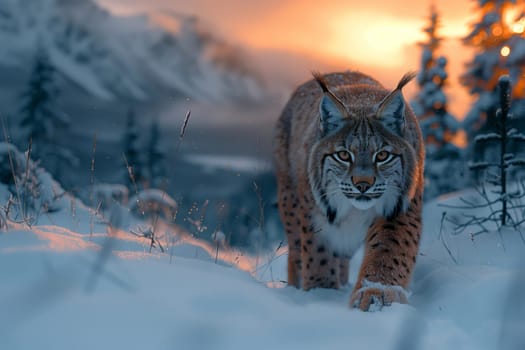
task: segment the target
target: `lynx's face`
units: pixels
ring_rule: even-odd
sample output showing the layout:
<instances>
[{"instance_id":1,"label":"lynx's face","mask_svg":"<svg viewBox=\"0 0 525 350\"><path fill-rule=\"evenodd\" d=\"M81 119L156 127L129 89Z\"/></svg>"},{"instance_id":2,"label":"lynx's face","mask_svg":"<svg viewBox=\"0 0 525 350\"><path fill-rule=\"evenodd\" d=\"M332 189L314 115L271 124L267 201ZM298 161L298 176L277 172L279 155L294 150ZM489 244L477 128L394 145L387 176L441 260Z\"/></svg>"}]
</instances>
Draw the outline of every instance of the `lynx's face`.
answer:
<instances>
[{"instance_id":1,"label":"lynx's face","mask_svg":"<svg viewBox=\"0 0 525 350\"><path fill-rule=\"evenodd\" d=\"M372 125L351 125L342 132L340 140L332 148L329 144L319 146L318 150L322 151L320 188L321 196L327 197L329 203L336 208L342 209L350 205L361 210L365 210L375 207L379 214L390 213L398 204L402 192L403 182L403 155L401 150L387 138L383 138L380 134L375 134ZM367 124L367 120L363 119L359 124Z\"/></svg>"},{"instance_id":2,"label":"lynx's face","mask_svg":"<svg viewBox=\"0 0 525 350\"><path fill-rule=\"evenodd\" d=\"M309 160L309 178L313 194L319 207L324 210L330 222L354 208L362 211L373 210L378 215L389 216L398 211L405 210L408 204L407 192L410 186L409 179L413 177L416 159L414 149L403 139L405 105L401 92L397 89L385 96L376 90L366 91L366 87L361 90L353 91L344 103L327 90L320 104L320 123L318 141L312 149Z\"/></svg>"}]
</instances>

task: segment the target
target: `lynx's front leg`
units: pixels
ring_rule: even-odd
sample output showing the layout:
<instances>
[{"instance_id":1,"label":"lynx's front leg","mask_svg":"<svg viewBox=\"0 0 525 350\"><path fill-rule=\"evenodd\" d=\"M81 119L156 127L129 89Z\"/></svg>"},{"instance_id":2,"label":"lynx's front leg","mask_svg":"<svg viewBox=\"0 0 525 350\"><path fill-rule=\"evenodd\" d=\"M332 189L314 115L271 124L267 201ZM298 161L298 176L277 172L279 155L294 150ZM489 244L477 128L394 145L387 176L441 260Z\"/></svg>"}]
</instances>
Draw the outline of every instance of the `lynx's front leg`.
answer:
<instances>
[{"instance_id":1,"label":"lynx's front leg","mask_svg":"<svg viewBox=\"0 0 525 350\"><path fill-rule=\"evenodd\" d=\"M321 238L316 230L312 217L312 213L314 200L309 193L305 193L301 199L299 209L301 224L301 270L302 286L304 290L309 290L313 288L333 288L337 289L341 286L340 275L340 259L334 255L333 251L329 247Z\"/></svg>"},{"instance_id":2,"label":"lynx's front leg","mask_svg":"<svg viewBox=\"0 0 525 350\"><path fill-rule=\"evenodd\" d=\"M304 290L309 290L313 288L332 288L337 289L341 286L340 275L340 259L334 255L332 251L328 247L312 229L308 229L302 233L302 249L301 254L302 266L301 270Z\"/></svg>"},{"instance_id":3,"label":"lynx's front leg","mask_svg":"<svg viewBox=\"0 0 525 350\"><path fill-rule=\"evenodd\" d=\"M413 199L407 212L389 220L378 218L369 229L366 239L365 253L359 275L350 300L350 306L358 308L364 311L381 309L383 306L392 304L393 302L404 303L408 302L406 290L410 282L411 275L416 259L421 231L421 196L419 195Z\"/></svg>"},{"instance_id":4,"label":"lynx's front leg","mask_svg":"<svg viewBox=\"0 0 525 350\"><path fill-rule=\"evenodd\" d=\"M298 200L295 195L295 191L292 186L292 183L288 176L282 174L278 178L278 199L280 216L285 229L288 245L288 262L287 266L288 270L288 284L300 289L301 283L301 241L300 222L299 215L295 213L298 206Z\"/></svg>"}]
</instances>

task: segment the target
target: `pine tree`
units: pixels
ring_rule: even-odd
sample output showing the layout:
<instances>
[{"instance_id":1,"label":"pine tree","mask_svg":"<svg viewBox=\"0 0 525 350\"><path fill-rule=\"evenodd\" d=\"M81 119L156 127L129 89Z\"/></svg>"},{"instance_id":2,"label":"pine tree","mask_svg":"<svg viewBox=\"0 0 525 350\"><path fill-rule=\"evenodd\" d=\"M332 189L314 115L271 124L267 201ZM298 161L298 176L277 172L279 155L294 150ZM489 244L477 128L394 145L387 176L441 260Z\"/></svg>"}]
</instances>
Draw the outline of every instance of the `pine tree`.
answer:
<instances>
[{"instance_id":1,"label":"pine tree","mask_svg":"<svg viewBox=\"0 0 525 350\"><path fill-rule=\"evenodd\" d=\"M442 193L450 192L459 189L462 184L462 168L461 164L462 152L452 141L459 129L459 121L447 111L447 98L443 90L448 77L446 70L447 59L442 56L437 57L436 53L442 40L437 33L439 26L439 17L435 8L431 7L428 26L423 29L427 36L427 41L420 43L422 49L421 68L417 76L417 81L419 88L419 92L411 103L415 113L419 120L426 146L426 159L425 176L426 182L425 195L426 199L432 198ZM452 168L455 172L454 177L456 182L442 176L446 168L449 174Z\"/></svg>"},{"instance_id":2,"label":"pine tree","mask_svg":"<svg viewBox=\"0 0 525 350\"><path fill-rule=\"evenodd\" d=\"M165 158L166 158L164 151L160 147L160 131L158 119L152 122L150 129L150 137L148 145L148 162L147 164L150 187L157 188L161 188L165 186L164 182L166 178Z\"/></svg>"},{"instance_id":3,"label":"pine tree","mask_svg":"<svg viewBox=\"0 0 525 350\"><path fill-rule=\"evenodd\" d=\"M142 183L144 179L143 172L144 168L140 151L141 149L139 142L139 131L136 122L136 117L134 112L130 110L127 115L127 121L122 143L123 143L124 152L123 153L125 162L126 170L124 174L124 182L130 191L130 193L134 193L142 188Z\"/></svg>"},{"instance_id":4,"label":"pine tree","mask_svg":"<svg viewBox=\"0 0 525 350\"><path fill-rule=\"evenodd\" d=\"M498 93L496 88L499 77L503 75L509 75L512 86L512 99L511 112L515 118L521 118L525 113L525 81L523 77L525 66L525 40L524 36L525 22L525 0L476 0L480 20L472 26L471 32L463 40L465 44L475 48L477 52L473 60L467 64L467 71L461 78L462 84L468 88L471 94L478 98L464 120L464 127L468 134L470 144L478 132L486 132L497 129L496 113L499 103ZM484 153L484 150L474 150L474 153Z\"/></svg>"},{"instance_id":5,"label":"pine tree","mask_svg":"<svg viewBox=\"0 0 525 350\"><path fill-rule=\"evenodd\" d=\"M74 165L77 160L70 151L58 144L57 131L68 129L69 121L66 115L58 108L57 103L59 95L59 90L56 83L56 71L44 50L39 50L35 58L27 87L21 95L22 103L20 110L20 134L16 137L19 148L26 149L31 142L32 158L42 161L44 165L58 177L62 179L60 168L65 164L69 166Z\"/></svg>"}]
</instances>

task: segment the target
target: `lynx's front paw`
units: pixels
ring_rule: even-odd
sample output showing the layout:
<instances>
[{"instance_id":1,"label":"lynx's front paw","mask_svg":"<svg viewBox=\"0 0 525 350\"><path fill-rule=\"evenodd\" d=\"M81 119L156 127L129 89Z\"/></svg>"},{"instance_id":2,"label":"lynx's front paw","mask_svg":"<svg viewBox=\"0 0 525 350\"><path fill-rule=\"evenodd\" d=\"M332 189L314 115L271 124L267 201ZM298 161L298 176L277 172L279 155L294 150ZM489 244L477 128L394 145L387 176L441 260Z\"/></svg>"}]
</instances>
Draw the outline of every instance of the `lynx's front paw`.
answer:
<instances>
[{"instance_id":1,"label":"lynx's front paw","mask_svg":"<svg viewBox=\"0 0 525 350\"><path fill-rule=\"evenodd\" d=\"M386 285L376 282L365 281L362 282L363 287L353 291L350 301L350 307L354 308L358 308L364 311L377 311L381 310L383 306L388 306L395 302L404 304L408 303L408 294L406 290L400 286Z\"/></svg>"}]
</instances>

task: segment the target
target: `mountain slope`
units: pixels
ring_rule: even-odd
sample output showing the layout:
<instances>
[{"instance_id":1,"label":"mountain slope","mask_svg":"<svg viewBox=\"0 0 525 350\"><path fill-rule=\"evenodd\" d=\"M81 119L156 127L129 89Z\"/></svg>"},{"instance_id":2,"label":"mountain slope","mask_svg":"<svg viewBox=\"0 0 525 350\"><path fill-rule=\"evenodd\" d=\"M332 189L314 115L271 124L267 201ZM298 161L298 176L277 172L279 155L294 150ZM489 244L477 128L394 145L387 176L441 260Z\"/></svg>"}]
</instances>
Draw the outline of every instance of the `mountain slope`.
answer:
<instances>
[{"instance_id":1,"label":"mountain slope","mask_svg":"<svg viewBox=\"0 0 525 350\"><path fill-rule=\"evenodd\" d=\"M31 64L36 50L45 50L56 67L63 75L96 97L107 100L123 97L144 100L151 98L160 93L174 97L216 101L227 99L257 100L265 93L257 76L248 66L241 50L216 37L201 25L197 18L180 15L171 15L171 20L179 24L177 32L171 32L152 21L148 16L118 17L112 15L91 0L3 0L0 4L0 40L3 44L0 48L0 65L13 66L26 66Z\"/></svg>"}]
</instances>

